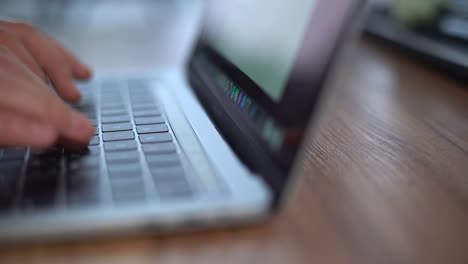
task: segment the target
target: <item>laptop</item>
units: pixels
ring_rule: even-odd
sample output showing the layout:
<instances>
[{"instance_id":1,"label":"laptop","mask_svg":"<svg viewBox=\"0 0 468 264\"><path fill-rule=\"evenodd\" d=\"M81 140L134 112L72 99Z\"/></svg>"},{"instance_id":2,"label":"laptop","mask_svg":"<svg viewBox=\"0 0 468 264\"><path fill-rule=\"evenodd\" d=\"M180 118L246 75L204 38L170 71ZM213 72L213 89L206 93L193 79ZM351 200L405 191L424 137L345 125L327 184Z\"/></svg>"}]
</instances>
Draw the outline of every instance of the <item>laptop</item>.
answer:
<instances>
[{"instance_id":1,"label":"laptop","mask_svg":"<svg viewBox=\"0 0 468 264\"><path fill-rule=\"evenodd\" d=\"M284 204L300 173L300 150L308 130L317 118L318 104L342 49L349 44L348 39L357 28L358 15L363 6L362 0L296 0L292 1L262 0L252 1L244 0L206 1L203 27L188 63L183 69L162 69L158 72L142 73L97 74L92 81L79 85L84 99L74 107L84 113L95 123L96 132L87 149L77 152L55 147L50 149L10 148L0 150L0 239L1 243L54 239L70 239L140 232L168 232L178 230L220 227L257 222L271 215Z\"/></svg>"}]
</instances>

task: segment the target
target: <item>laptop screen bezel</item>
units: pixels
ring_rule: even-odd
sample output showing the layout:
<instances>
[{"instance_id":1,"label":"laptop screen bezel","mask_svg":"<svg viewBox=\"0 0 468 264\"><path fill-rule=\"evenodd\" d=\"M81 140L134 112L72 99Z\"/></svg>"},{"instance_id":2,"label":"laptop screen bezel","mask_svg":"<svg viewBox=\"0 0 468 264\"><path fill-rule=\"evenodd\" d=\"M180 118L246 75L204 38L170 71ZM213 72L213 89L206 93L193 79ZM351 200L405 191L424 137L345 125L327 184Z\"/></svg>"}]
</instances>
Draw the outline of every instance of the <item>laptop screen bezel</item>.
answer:
<instances>
[{"instance_id":1,"label":"laptop screen bezel","mask_svg":"<svg viewBox=\"0 0 468 264\"><path fill-rule=\"evenodd\" d=\"M243 87L247 88L260 105L268 109L275 118L290 126L298 125L305 129L314 118L315 109L320 96L323 90L323 86L336 53L341 46L344 33L351 28L354 14L360 6L356 0L317 0L316 6L312 12L285 89L282 99L277 103L270 99L257 85L238 69L219 54L201 37L189 62L188 78L192 88L219 131L244 163L256 174L263 178L273 191L274 197L274 205L278 203L289 179L288 175L292 166L284 166L278 162L278 158L262 145L262 139L249 119L245 115L219 88L210 78L205 66L200 64L196 59L198 53L202 52L210 54L210 60ZM297 151L291 159L296 159ZM304 69L312 69L305 73ZM310 85L315 89L307 89ZM298 97L299 90L302 96ZM291 109L292 104L295 108Z\"/></svg>"}]
</instances>

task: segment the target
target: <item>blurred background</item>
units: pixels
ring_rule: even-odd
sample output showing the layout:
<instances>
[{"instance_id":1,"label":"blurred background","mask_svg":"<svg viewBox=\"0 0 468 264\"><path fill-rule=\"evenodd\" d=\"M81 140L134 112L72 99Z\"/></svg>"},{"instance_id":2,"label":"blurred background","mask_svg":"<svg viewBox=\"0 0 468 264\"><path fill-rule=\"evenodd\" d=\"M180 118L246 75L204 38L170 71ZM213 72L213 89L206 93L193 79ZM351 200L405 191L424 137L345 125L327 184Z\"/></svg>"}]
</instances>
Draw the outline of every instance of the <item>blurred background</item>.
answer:
<instances>
[{"instance_id":1,"label":"blurred background","mask_svg":"<svg viewBox=\"0 0 468 264\"><path fill-rule=\"evenodd\" d=\"M200 7L203 0L122 0L118 1L106 0L82 0L78 1L68 0L5 0L0 2L0 17L28 21L58 38L85 60L96 68L118 68L132 66L139 68L146 68L161 65L180 65L186 60L191 42L196 34L200 15ZM468 77L465 73L468 67L468 1L464 0L369 0L370 12L365 24L365 29L368 34L381 40L402 52L405 52L429 66L437 69L455 78L466 81ZM152 54L147 54L147 50L154 50ZM130 48L132 52L121 52ZM146 52L139 55L138 50Z\"/></svg>"},{"instance_id":2,"label":"blurred background","mask_svg":"<svg viewBox=\"0 0 468 264\"><path fill-rule=\"evenodd\" d=\"M115 69L132 67L147 69L151 67L174 65L179 65L186 59L189 46L194 36L198 24L200 0L130 0L126 1L104 0L2 0L0 4L0 17L8 19L27 21L57 38L76 53L86 62L93 66L97 70L104 68L109 69ZM155 51L148 54L148 50Z\"/></svg>"},{"instance_id":3,"label":"blurred background","mask_svg":"<svg viewBox=\"0 0 468 264\"><path fill-rule=\"evenodd\" d=\"M450 76L464 81L468 80L467 72L468 66L468 1L464 0L399 0L389 1L376 0L371 1L372 7L366 25L366 32L375 37L410 55L428 65L437 69Z\"/></svg>"}]
</instances>

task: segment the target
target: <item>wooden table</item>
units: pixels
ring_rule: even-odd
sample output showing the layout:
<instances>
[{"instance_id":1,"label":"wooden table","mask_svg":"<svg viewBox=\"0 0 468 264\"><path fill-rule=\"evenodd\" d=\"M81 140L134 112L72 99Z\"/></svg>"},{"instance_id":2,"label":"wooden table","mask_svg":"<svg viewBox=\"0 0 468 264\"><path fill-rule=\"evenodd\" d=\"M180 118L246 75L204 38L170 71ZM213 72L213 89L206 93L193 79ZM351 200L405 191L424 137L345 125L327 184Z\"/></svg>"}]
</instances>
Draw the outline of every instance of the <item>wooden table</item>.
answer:
<instances>
[{"instance_id":1,"label":"wooden table","mask_svg":"<svg viewBox=\"0 0 468 264\"><path fill-rule=\"evenodd\" d=\"M337 93L329 100L318 134L304 157L305 179L286 208L268 222L249 227L156 237L152 235L95 241L57 243L2 248L0 252L0 263L256 263L468 263L468 90L466 86L451 80L387 48L382 48L367 39L359 44L351 66L341 77Z\"/></svg>"}]
</instances>

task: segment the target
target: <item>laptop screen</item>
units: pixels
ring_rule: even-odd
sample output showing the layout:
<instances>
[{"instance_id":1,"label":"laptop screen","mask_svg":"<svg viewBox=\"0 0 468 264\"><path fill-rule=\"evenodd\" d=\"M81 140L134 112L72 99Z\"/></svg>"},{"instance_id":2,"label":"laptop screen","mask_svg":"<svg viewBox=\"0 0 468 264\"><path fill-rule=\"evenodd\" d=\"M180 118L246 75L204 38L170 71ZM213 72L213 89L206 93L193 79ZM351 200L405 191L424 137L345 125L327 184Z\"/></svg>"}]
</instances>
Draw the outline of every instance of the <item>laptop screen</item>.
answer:
<instances>
[{"instance_id":1,"label":"laptop screen","mask_svg":"<svg viewBox=\"0 0 468 264\"><path fill-rule=\"evenodd\" d=\"M351 15L356 9L355 0L232 0L228 1L208 0L206 6L205 20L202 35L190 63L189 77L197 95L220 132L242 160L256 173L266 179L279 197L287 182L289 173L305 134L305 130L315 111L319 96L341 37L350 23Z\"/></svg>"},{"instance_id":2,"label":"laptop screen","mask_svg":"<svg viewBox=\"0 0 468 264\"><path fill-rule=\"evenodd\" d=\"M238 0L236 1L226 1L221 5L211 5L208 14L210 21L206 24L205 37L215 50L234 65L247 76L275 102L280 101L284 92L294 62L305 32L310 16L313 11L316 0L298 0L294 1L274 0Z\"/></svg>"}]
</instances>

